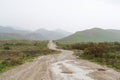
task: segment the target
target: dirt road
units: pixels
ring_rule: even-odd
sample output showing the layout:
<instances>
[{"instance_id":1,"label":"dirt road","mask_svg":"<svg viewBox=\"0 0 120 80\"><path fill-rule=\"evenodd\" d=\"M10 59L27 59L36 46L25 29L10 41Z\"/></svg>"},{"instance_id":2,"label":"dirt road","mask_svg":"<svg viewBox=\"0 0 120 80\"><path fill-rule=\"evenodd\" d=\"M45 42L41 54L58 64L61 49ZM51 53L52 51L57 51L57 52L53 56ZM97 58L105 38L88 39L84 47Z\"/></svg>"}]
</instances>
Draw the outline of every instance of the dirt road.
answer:
<instances>
[{"instance_id":1,"label":"dirt road","mask_svg":"<svg viewBox=\"0 0 120 80\"><path fill-rule=\"evenodd\" d=\"M55 50L61 51L61 53L59 54L44 56L40 57L36 59L32 62L29 62L17 67L14 69L8 71L0 75L0 80L120 80L120 73L117 72L112 69L98 65L94 63L84 60L80 60L76 59L76 57L72 55L73 53L72 51L56 49L56 46L51 40L48 45L49 48Z\"/></svg>"}]
</instances>

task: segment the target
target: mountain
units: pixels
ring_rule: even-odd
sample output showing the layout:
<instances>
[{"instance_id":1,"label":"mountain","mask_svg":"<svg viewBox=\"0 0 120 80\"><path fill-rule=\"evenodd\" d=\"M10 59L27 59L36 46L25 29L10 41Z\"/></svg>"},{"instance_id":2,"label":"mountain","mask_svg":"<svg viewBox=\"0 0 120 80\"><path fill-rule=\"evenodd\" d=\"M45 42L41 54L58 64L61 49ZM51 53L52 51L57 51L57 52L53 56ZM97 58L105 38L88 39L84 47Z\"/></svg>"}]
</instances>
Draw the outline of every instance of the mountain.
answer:
<instances>
[{"instance_id":1,"label":"mountain","mask_svg":"<svg viewBox=\"0 0 120 80\"><path fill-rule=\"evenodd\" d=\"M0 40L13 40L11 39L16 40L16 39L19 40L23 39L28 40L53 40L60 39L67 36L69 33L65 31L61 30L56 31L55 29L55 31L51 31L44 29L40 29L33 32L32 31L18 30L10 27L6 27L0 26Z\"/></svg>"},{"instance_id":2,"label":"mountain","mask_svg":"<svg viewBox=\"0 0 120 80\"><path fill-rule=\"evenodd\" d=\"M25 34L30 33L30 31L18 30L11 27L6 27L0 26L0 33L13 33L17 34L15 33L20 34Z\"/></svg>"},{"instance_id":3,"label":"mountain","mask_svg":"<svg viewBox=\"0 0 120 80\"><path fill-rule=\"evenodd\" d=\"M60 29L54 30L55 31L51 31L44 29L40 29L34 32L37 33L38 33L44 36L44 38L45 36L47 40L55 40L63 38L70 34L69 32L64 31Z\"/></svg>"},{"instance_id":4,"label":"mountain","mask_svg":"<svg viewBox=\"0 0 120 80\"><path fill-rule=\"evenodd\" d=\"M57 29L54 31L60 33L64 35L64 37L71 35L73 33L65 31L61 29Z\"/></svg>"},{"instance_id":5,"label":"mountain","mask_svg":"<svg viewBox=\"0 0 120 80\"><path fill-rule=\"evenodd\" d=\"M107 42L120 41L120 30L116 30L108 29L109 30L105 29L107 30L98 28L93 28L91 29L86 30L82 31L79 31L69 36L62 39L60 39L60 41L69 42L105 42L106 41Z\"/></svg>"},{"instance_id":6,"label":"mountain","mask_svg":"<svg viewBox=\"0 0 120 80\"><path fill-rule=\"evenodd\" d=\"M31 40L46 40L46 38L45 37L38 33L30 33L26 35L25 34L25 38Z\"/></svg>"},{"instance_id":7,"label":"mountain","mask_svg":"<svg viewBox=\"0 0 120 80\"><path fill-rule=\"evenodd\" d=\"M45 38L40 34L35 33L33 32L22 30L18 30L10 27L6 27L0 26L0 40L45 40Z\"/></svg>"},{"instance_id":8,"label":"mountain","mask_svg":"<svg viewBox=\"0 0 120 80\"><path fill-rule=\"evenodd\" d=\"M25 37L19 34L15 33L0 33L0 40L16 40L25 39Z\"/></svg>"}]
</instances>

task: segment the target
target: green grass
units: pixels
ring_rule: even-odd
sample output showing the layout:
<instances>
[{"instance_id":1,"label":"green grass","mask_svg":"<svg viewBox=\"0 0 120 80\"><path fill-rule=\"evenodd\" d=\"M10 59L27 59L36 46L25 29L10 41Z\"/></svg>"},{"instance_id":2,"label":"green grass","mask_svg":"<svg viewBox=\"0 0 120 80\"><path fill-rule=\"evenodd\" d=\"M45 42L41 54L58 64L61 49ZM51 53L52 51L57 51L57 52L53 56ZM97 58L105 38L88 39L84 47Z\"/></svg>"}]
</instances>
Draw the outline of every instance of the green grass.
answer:
<instances>
[{"instance_id":1,"label":"green grass","mask_svg":"<svg viewBox=\"0 0 120 80\"><path fill-rule=\"evenodd\" d=\"M4 72L14 67L22 64L26 62L30 61L39 56L47 55L52 54L58 53L58 52L48 49L47 44L49 43L45 41L25 41L27 40L20 41L12 40L10 41L0 41L0 73Z\"/></svg>"}]
</instances>

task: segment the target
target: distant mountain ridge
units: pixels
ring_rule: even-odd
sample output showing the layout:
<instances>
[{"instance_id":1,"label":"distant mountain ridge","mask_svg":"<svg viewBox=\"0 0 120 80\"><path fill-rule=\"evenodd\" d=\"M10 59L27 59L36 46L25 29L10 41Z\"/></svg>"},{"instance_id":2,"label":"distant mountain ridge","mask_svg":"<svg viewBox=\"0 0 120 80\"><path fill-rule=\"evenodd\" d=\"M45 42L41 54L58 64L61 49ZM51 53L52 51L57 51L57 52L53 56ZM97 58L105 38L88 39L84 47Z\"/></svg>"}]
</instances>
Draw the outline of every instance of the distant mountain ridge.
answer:
<instances>
[{"instance_id":1,"label":"distant mountain ridge","mask_svg":"<svg viewBox=\"0 0 120 80\"><path fill-rule=\"evenodd\" d=\"M13 40L11 39L16 40L24 39L27 40L53 40L60 39L64 37L65 37L71 33L65 31L65 32L50 31L45 29L40 29L33 32L32 31L18 30L10 27L6 27L0 26L0 40Z\"/></svg>"},{"instance_id":2,"label":"distant mountain ridge","mask_svg":"<svg viewBox=\"0 0 120 80\"><path fill-rule=\"evenodd\" d=\"M79 31L69 36L62 39L60 39L60 41L69 42L109 42L120 41L120 30L107 29L93 28L91 29L86 30L82 31Z\"/></svg>"},{"instance_id":3,"label":"distant mountain ridge","mask_svg":"<svg viewBox=\"0 0 120 80\"><path fill-rule=\"evenodd\" d=\"M70 34L72 33L70 33L62 30L56 31L58 30L51 31L44 29L39 29L34 32L37 33L38 33L44 36L49 40L55 40L60 39L69 35Z\"/></svg>"},{"instance_id":4,"label":"distant mountain ridge","mask_svg":"<svg viewBox=\"0 0 120 80\"><path fill-rule=\"evenodd\" d=\"M0 26L0 33L12 33L23 34L30 33L30 31L20 30L15 29L10 27L6 27Z\"/></svg>"}]
</instances>

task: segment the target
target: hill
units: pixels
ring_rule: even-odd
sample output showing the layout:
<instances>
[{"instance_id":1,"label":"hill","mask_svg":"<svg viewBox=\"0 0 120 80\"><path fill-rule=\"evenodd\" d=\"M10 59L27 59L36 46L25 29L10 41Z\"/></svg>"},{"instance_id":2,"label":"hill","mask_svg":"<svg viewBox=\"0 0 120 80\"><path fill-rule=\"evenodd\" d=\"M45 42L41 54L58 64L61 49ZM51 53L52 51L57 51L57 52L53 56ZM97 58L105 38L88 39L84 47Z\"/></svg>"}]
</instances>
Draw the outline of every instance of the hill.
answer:
<instances>
[{"instance_id":1,"label":"hill","mask_svg":"<svg viewBox=\"0 0 120 80\"><path fill-rule=\"evenodd\" d=\"M60 39L60 41L69 42L107 42L120 41L120 30L116 30L108 29L109 30L105 29L107 30L98 28L93 28L91 29L86 30L82 31L79 31L69 36L62 39Z\"/></svg>"},{"instance_id":2,"label":"hill","mask_svg":"<svg viewBox=\"0 0 120 80\"><path fill-rule=\"evenodd\" d=\"M15 33L0 33L0 40L22 40L26 38L22 35Z\"/></svg>"},{"instance_id":3,"label":"hill","mask_svg":"<svg viewBox=\"0 0 120 80\"><path fill-rule=\"evenodd\" d=\"M55 40L63 38L69 35L70 33L71 35L71 33L64 31L60 29L55 30L51 31L44 29L40 29L34 32L37 33L38 33L45 37L46 37L47 40Z\"/></svg>"},{"instance_id":4,"label":"hill","mask_svg":"<svg viewBox=\"0 0 120 80\"><path fill-rule=\"evenodd\" d=\"M0 33L13 33L17 34L15 33L20 34L25 34L30 33L30 31L20 30L15 29L11 27L6 27L0 26Z\"/></svg>"},{"instance_id":5,"label":"hill","mask_svg":"<svg viewBox=\"0 0 120 80\"><path fill-rule=\"evenodd\" d=\"M33 31L18 30L10 27L6 27L0 26L0 40L24 40L22 39L29 40L53 40L60 39L64 37L65 37L71 33L61 30L57 30L51 31L44 29L39 29L35 31L31 32Z\"/></svg>"},{"instance_id":6,"label":"hill","mask_svg":"<svg viewBox=\"0 0 120 80\"><path fill-rule=\"evenodd\" d=\"M33 33L35 32L31 33L30 33L26 35L24 35L25 37L25 39L34 40L47 40L44 36L38 33Z\"/></svg>"}]
</instances>

